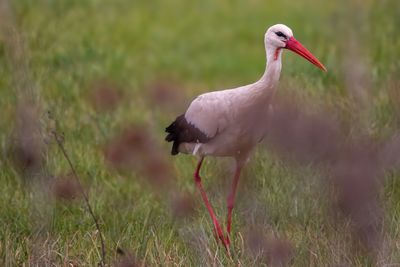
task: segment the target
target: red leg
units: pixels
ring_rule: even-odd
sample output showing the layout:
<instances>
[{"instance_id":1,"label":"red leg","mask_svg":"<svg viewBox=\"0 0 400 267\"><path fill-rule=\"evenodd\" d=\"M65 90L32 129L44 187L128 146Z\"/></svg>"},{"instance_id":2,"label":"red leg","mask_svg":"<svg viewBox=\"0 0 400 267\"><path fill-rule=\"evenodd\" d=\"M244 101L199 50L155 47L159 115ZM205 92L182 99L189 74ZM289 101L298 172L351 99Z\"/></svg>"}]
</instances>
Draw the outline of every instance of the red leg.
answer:
<instances>
[{"instance_id":1,"label":"red leg","mask_svg":"<svg viewBox=\"0 0 400 267\"><path fill-rule=\"evenodd\" d=\"M227 217L227 241L228 245L230 243L230 239L229 238L231 230L232 214L232 209L233 211L235 197L238 183L241 171L241 167L239 164L236 168L235 174L233 180L232 187L227 199L228 216Z\"/></svg>"},{"instance_id":2,"label":"red leg","mask_svg":"<svg viewBox=\"0 0 400 267\"><path fill-rule=\"evenodd\" d=\"M196 185L200 191L201 195L206 206L211 217L217 234L219 239L221 240L225 248L228 249L228 243L225 239L222 230L213 210L211 205L208 199L204 189L201 182L201 178L199 174L202 163L204 158L201 158L198 163L196 170L194 174L194 177Z\"/></svg>"}]
</instances>

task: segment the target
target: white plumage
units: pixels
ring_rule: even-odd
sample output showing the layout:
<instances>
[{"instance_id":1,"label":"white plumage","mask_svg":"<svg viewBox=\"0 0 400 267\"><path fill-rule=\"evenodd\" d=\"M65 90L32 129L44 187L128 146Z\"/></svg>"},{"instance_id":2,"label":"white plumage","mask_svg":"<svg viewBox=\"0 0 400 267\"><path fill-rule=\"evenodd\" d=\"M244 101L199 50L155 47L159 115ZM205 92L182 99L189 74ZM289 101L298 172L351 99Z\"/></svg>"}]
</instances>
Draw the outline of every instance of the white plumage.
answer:
<instances>
[{"instance_id":1,"label":"white plumage","mask_svg":"<svg viewBox=\"0 0 400 267\"><path fill-rule=\"evenodd\" d=\"M268 113L270 102L276 90L281 70L281 57L284 47L291 50L302 56L321 69L326 70L324 66L306 49L294 38L291 29L281 23L268 28L264 39L267 65L263 76L255 83L236 88L206 93L199 96L193 100L184 115L179 117L165 130L169 133L165 140L174 142L172 150L173 155L179 152L194 154L200 158L194 177L213 221L217 235L227 249L229 243L229 236L231 221L231 216L236 188L242 166L247 160L251 151L266 133L266 124L264 120ZM201 184L199 173L203 158L208 155L233 157L236 161L236 171L231 192L228 198L228 234L225 238Z\"/></svg>"},{"instance_id":2,"label":"white plumage","mask_svg":"<svg viewBox=\"0 0 400 267\"><path fill-rule=\"evenodd\" d=\"M201 156L211 155L216 156L230 156L240 160L245 160L251 150L263 136L265 129L260 122L260 116L267 115L270 99L274 93L276 87L273 83L269 87L262 78L261 80L253 84L237 88L208 93L198 96L190 105L185 114L185 118L187 122L195 127L205 134L210 140L206 143L200 145L196 155ZM187 143L185 142L179 145L179 152L192 153L194 146L198 143Z\"/></svg>"}]
</instances>

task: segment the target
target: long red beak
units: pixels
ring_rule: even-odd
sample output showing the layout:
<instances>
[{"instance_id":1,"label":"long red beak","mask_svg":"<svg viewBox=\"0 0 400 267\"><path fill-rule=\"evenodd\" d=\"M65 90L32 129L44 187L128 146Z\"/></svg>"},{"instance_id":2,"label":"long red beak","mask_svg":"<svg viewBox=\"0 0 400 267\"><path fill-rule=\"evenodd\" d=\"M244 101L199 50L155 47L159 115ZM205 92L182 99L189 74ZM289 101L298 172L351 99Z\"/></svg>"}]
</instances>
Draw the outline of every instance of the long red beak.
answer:
<instances>
[{"instance_id":1,"label":"long red beak","mask_svg":"<svg viewBox=\"0 0 400 267\"><path fill-rule=\"evenodd\" d=\"M285 48L290 50L298 54L306 59L319 68L326 72L327 70L323 64L310 52L298 41L293 37L290 37L286 44L286 46Z\"/></svg>"}]
</instances>

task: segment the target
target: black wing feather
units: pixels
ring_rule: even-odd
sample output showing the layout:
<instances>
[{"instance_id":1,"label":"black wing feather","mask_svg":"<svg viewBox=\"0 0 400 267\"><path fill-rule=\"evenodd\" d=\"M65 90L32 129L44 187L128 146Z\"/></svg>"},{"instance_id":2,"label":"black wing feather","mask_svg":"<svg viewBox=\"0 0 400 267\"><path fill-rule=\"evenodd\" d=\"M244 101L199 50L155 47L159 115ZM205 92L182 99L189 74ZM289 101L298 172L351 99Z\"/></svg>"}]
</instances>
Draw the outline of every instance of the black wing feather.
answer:
<instances>
[{"instance_id":1,"label":"black wing feather","mask_svg":"<svg viewBox=\"0 0 400 267\"><path fill-rule=\"evenodd\" d=\"M171 150L171 154L174 155L178 154L179 152L178 148L181 143L207 143L210 139L209 137L196 127L188 122L185 118L184 114L178 116L175 121L164 130L168 133L165 140L169 142L173 142L172 148Z\"/></svg>"}]
</instances>

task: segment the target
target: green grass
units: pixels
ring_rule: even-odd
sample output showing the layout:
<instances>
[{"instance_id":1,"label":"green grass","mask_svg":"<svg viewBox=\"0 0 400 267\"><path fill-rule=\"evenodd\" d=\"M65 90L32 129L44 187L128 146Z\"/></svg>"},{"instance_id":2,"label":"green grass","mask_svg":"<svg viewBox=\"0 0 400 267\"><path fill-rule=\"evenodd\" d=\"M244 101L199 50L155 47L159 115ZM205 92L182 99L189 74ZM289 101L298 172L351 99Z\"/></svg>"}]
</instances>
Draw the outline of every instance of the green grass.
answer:
<instances>
[{"instance_id":1,"label":"green grass","mask_svg":"<svg viewBox=\"0 0 400 267\"><path fill-rule=\"evenodd\" d=\"M348 226L331 222L329 198L323 193L319 182L321 174L310 166L293 167L261 148L253 158L239 195L234 216L234 261L229 260L222 248L215 244L209 217L198 196L191 177L196 160L189 156L172 157L178 188L191 192L198 200L196 214L183 220L174 220L169 212L167 203L132 173L119 174L107 169L103 157L103 145L126 125L156 120L151 129L166 155L170 145L163 143L164 127L177 115L145 104L146 86L156 80L170 78L180 85L179 90L190 99L202 92L233 87L253 82L262 75L265 65L263 34L270 25L281 22L291 26L296 37L326 65L329 71L325 74L293 53L286 52L284 56L281 91L296 90L296 94L312 98L322 104L346 110L353 101L346 87L344 61L354 52L360 53L367 66L367 76L370 80L371 96L365 125L370 134L387 137L398 129L398 113L389 94L391 85L397 80L400 69L400 37L396 27L400 24L400 6L398 1L288 1L237 0L233 1L192 1L64 0L22 0L11 2L19 32L25 41L25 58L29 63L30 80L36 84L40 107L39 115L43 130L52 124L45 112L50 110L65 135L65 146L86 187L90 189L90 201L101 223L107 247L107 262L114 263L118 257L116 253L117 246L130 251L149 266L179 266L222 265L261 266L247 252L241 237L250 224L261 225L265 232L289 240L294 247L293 266L329 266L347 263L353 266L365 266L372 263L364 254L349 256L350 244ZM82 200L62 202L47 198L44 193L27 185L6 158L8 145L15 125L17 88L4 39L0 44L0 144L2 155L0 165L0 258L3 266L28 266L43 255L56 265L95 266L100 260L98 234ZM400 219L398 173L388 175L383 200L386 213L387 237L391 245L384 257L385 264L399 264ZM104 78L113 82L124 92L125 99L117 109L108 114L98 113L89 105L86 97L93 82ZM225 191L221 190L221 182L215 173L227 166L209 158L203 171L204 183L220 218L225 215ZM54 143L47 146L46 166L41 175L64 175L70 173L69 166ZM356 43L356 50L348 50L352 38ZM250 190L256 193L246 194Z\"/></svg>"}]
</instances>

